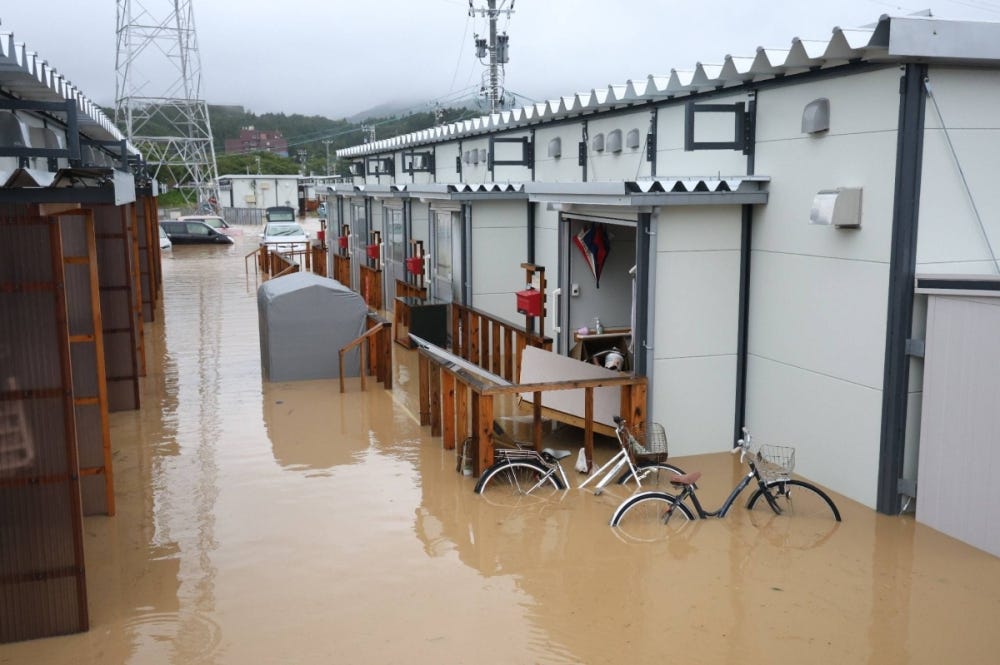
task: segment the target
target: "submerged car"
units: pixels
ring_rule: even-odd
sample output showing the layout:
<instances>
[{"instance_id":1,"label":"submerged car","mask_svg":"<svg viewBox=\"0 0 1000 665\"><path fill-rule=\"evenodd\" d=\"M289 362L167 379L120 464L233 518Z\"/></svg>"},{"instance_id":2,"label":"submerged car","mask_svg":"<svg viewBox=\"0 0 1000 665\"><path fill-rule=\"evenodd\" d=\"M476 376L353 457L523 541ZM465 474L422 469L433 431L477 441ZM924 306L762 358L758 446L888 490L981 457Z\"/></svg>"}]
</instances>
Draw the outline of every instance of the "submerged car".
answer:
<instances>
[{"instance_id":1,"label":"submerged car","mask_svg":"<svg viewBox=\"0 0 1000 665\"><path fill-rule=\"evenodd\" d=\"M175 220L159 222L172 244L192 244L196 243L213 244L230 244L234 242L232 238L216 230L204 222L192 220L183 221Z\"/></svg>"},{"instance_id":2,"label":"submerged car","mask_svg":"<svg viewBox=\"0 0 1000 665\"><path fill-rule=\"evenodd\" d=\"M199 221L203 222L220 233L230 236L242 235L242 230L231 226L221 217L216 215L188 215L179 217L177 221Z\"/></svg>"},{"instance_id":3,"label":"submerged car","mask_svg":"<svg viewBox=\"0 0 1000 665\"><path fill-rule=\"evenodd\" d=\"M172 244L163 227L161 223L159 226L159 244L161 251L171 250Z\"/></svg>"},{"instance_id":4,"label":"submerged car","mask_svg":"<svg viewBox=\"0 0 1000 665\"><path fill-rule=\"evenodd\" d=\"M263 232L260 236L261 244L266 246L275 251L283 252L307 249L309 238L305 230L297 223L293 221L273 221L265 224Z\"/></svg>"}]
</instances>

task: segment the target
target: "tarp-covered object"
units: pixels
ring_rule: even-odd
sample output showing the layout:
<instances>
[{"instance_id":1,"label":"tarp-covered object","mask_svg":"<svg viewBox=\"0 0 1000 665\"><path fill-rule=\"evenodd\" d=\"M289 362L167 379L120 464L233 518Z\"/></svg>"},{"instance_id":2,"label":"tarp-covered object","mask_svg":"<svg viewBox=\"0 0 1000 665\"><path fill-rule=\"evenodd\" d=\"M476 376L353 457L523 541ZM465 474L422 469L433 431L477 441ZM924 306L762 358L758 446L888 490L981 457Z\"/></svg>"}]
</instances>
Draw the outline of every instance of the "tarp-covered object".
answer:
<instances>
[{"instance_id":1,"label":"tarp-covered object","mask_svg":"<svg viewBox=\"0 0 1000 665\"><path fill-rule=\"evenodd\" d=\"M335 378L339 376L339 350L364 333L368 308L362 297L337 281L306 272L299 272L266 281L258 290L258 306L262 371L265 379L272 381L286 381ZM359 350L355 348L344 357L344 376L359 376Z\"/></svg>"}]
</instances>

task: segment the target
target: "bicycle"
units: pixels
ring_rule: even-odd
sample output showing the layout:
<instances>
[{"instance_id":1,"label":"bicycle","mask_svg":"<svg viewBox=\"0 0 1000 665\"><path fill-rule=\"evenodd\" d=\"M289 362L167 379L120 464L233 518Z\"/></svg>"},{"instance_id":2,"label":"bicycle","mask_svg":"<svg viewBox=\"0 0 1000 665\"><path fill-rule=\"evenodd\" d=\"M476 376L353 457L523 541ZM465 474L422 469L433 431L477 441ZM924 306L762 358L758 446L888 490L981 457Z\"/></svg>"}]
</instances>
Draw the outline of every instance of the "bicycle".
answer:
<instances>
[{"instance_id":1,"label":"bicycle","mask_svg":"<svg viewBox=\"0 0 1000 665\"><path fill-rule=\"evenodd\" d=\"M742 461L748 462L749 470L735 486L720 508L713 511L706 510L698 499L696 484L702 474L698 471L672 478L671 485L681 488L679 495L660 490L640 492L625 499L614 512L610 522L611 526L623 528L636 540L646 540L662 534L664 523L674 531L681 529L696 518L725 517L737 498L753 480L758 485L747 501L746 508L752 511L758 505L769 507L776 516L795 516L802 521L805 529L827 529L831 517L837 522L841 522L841 514L835 503L823 490L808 482L790 477L795 461L795 448L786 446L762 445L753 450L752 438L747 428L743 428L743 438L739 439L732 453L740 452Z\"/></svg>"},{"instance_id":2,"label":"bicycle","mask_svg":"<svg viewBox=\"0 0 1000 665\"><path fill-rule=\"evenodd\" d=\"M560 461L573 454L567 450L547 448L536 452L529 444L515 441L511 448L495 448L495 462L482 473L475 487L475 493L484 495L493 503L518 503L526 497L544 498L571 487ZM620 450L607 462L585 479L577 488L582 489L599 477L593 492L599 496L612 481L628 487L634 480L636 487L666 487L669 479L683 475L683 470L664 461L667 455L665 434L659 424L653 424L645 445L641 444L631 432L625 420L615 415L615 432ZM638 460L633 462L632 455Z\"/></svg>"}]
</instances>

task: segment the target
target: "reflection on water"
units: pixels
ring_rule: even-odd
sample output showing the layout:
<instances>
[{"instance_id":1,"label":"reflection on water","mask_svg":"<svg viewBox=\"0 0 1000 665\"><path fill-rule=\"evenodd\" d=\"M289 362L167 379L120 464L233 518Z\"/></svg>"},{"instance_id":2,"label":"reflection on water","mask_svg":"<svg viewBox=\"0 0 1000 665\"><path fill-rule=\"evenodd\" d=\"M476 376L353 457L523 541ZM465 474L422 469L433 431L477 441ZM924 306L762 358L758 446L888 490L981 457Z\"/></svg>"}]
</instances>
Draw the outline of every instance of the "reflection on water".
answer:
<instances>
[{"instance_id":1,"label":"reflection on water","mask_svg":"<svg viewBox=\"0 0 1000 665\"><path fill-rule=\"evenodd\" d=\"M254 286L244 273L243 258L256 236L253 229L231 247L176 247L164 263L164 312L146 331L149 374L144 380L141 412L112 414L118 517L85 519L92 630L82 635L0 646L0 663L92 664L201 663L416 663L771 662L902 663L993 662L1000 643L995 618L1000 607L1000 561L905 519L880 516L837 496L846 521L799 528L763 513L750 515L739 502L725 519L697 521L655 542L634 543L606 525L625 490L613 486L600 496L576 489L515 509L490 504L471 492L475 479L455 473L455 456L416 423L416 358L396 347L396 389L388 393L374 383L363 393L355 378L342 396L335 380L271 384L261 382ZM698 494L710 508L719 505L743 472L736 459L724 454L672 460L686 469L705 471Z\"/></svg>"}]
</instances>

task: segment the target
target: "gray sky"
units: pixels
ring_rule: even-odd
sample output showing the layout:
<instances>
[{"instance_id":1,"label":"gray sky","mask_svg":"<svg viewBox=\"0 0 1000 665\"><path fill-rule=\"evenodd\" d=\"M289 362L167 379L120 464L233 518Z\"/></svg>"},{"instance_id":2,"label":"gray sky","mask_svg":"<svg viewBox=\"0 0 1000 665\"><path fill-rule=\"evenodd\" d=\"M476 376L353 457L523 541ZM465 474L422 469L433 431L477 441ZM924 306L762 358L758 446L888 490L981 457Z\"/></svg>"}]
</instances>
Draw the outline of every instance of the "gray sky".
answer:
<instances>
[{"instance_id":1,"label":"gray sky","mask_svg":"<svg viewBox=\"0 0 1000 665\"><path fill-rule=\"evenodd\" d=\"M193 0L202 66L202 97L213 104L240 104L255 112L319 114L339 118L388 102L446 104L478 90L484 69L474 57L473 33L488 33L485 19L468 17L468 0ZM922 4L858 0L515 0L513 16L499 20L510 36L510 61L506 68L506 87L528 103L679 69L692 69L696 62L720 63L725 55L753 55L757 46L788 48L792 38L827 39L834 25L846 28L872 23L883 13L904 13L929 8L939 17L1000 21L1000 0L922 0ZM1 30L12 32L100 105L113 106L115 90L116 4L113 0L6 0L0 11ZM166 16L173 0L132 0L160 17ZM148 85L160 97L169 84L158 79ZM151 79L158 76L149 64L142 76Z\"/></svg>"}]
</instances>

